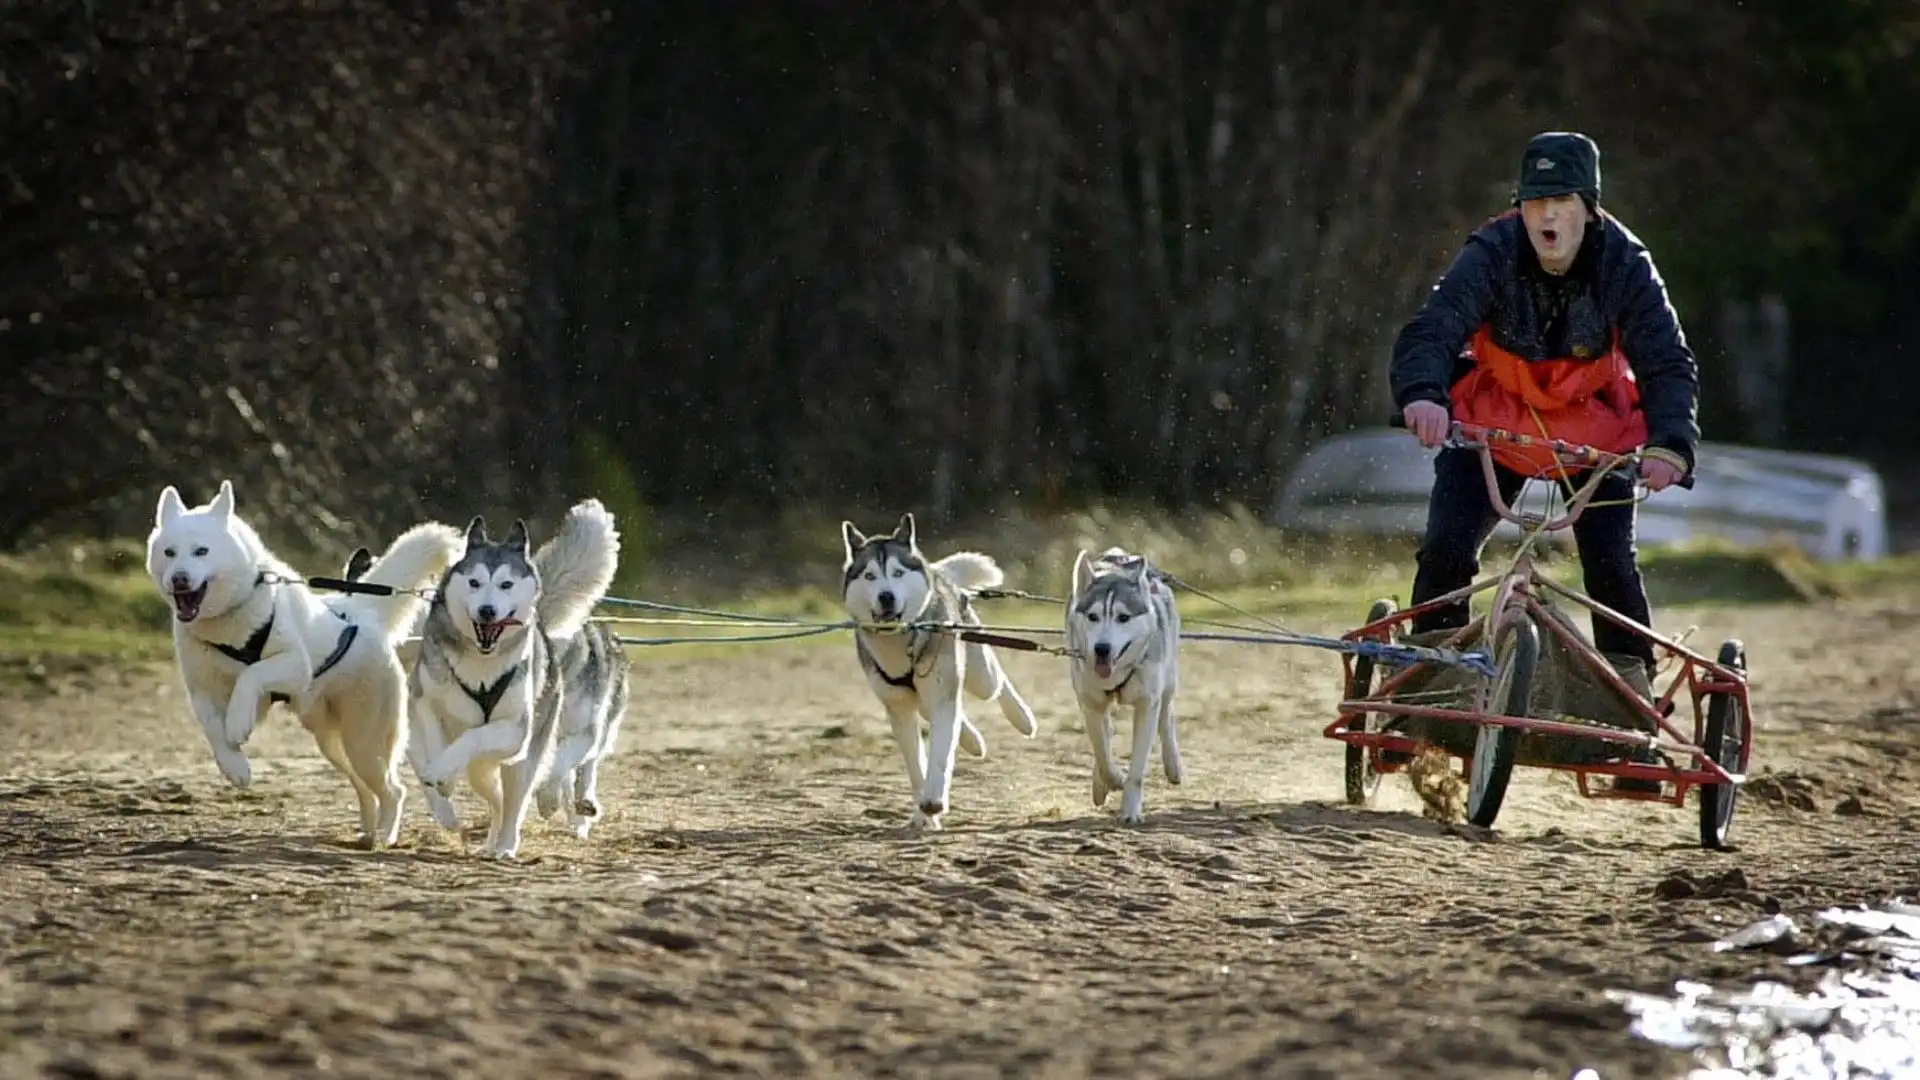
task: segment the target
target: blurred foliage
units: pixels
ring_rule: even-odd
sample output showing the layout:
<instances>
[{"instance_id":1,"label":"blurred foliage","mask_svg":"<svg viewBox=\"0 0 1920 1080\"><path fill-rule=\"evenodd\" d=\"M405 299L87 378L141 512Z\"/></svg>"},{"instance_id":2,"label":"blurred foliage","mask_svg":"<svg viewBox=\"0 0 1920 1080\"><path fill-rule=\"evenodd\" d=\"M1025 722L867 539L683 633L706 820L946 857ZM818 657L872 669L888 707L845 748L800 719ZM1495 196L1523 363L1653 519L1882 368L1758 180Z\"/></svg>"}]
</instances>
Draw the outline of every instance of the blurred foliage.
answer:
<instances>
[{"instance_id":1,"label":"blurred foliage","mask_svg":"<svg viewBox=\"0 0 1920 1080\"><path fill-rule=\"evenodd\" d=\"M1909 0L1644 0L1512 10L1485 0L1191 0L1163 5L1030 5L980 0L909 6L758 0L720 6L539 0L19 1L0 7L0 453L0 549L63 533L143 535L163 483L201 500L226 476L272 541L326 564L423 516L558 515L572 477L611 505L629 531L634 576L663 555L669 514L842 515L841 506L913 507L933 521L1010 503L1053 510L1116 497L1174 507L1244 505L1263 514L1300 451L1328 433L1381 420L1386 345L1471 227L1504 205L1525 137L1546 127L1588 130L1603 146L1607 204L1651 243L1702 358L1710 438L1744 437L1728 376L1744 359L1715 337L1718 306L1779 293L1793 310L1793 443L1831 449L1909 449L1920 369L1901 361L1920 328L1920 10ZM726 539L696 526L675 541L719 551Z\"/></svg>"}]
</instances>

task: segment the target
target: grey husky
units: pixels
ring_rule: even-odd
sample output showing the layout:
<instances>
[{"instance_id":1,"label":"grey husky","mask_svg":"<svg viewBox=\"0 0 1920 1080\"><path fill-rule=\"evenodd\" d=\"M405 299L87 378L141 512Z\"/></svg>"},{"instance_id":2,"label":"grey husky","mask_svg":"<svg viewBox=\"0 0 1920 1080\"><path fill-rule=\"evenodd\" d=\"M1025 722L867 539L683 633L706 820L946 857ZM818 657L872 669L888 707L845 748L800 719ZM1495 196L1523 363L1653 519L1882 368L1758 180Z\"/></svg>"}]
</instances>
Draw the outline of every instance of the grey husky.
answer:
<instances>
[{"instance_id":1,"label":"grey husky","mask_svg":"<svg viewBox=\"0 0 1920 1080\"><path fill-rule=\"evenodd\" d=\"M1166 779L1174 786L1183 782L1183 765L1178 745L1173 706L1178 680L1178 653L1181 624L1170 584L1145 555L1133 555L1115 546L1095 557L1079 551L1073 569L1065 629L1072 683L1093 752L1092 802L1099 809L1113 790L1123 791L1120 820L1132 825L1144 821L1144 784L1153 744L1158 735ZM1116 704L1133 710L1131 753L1124 781L1113 757L1111 711Z\"/></svg>"},{"instance_id":2,"label":"grey husky","mask_svg":"<svg viewBox=\"0 0 1920 1080\"><path fill-rule=\"evenodd\" d=\"M925 629L910 624L981 625L971 605L970 592L999 585L1004 575L993 559L977 552L959 552L930 563L918 548L914 516L908 512L891 534L868 537L843 520L843 604L850 618L864 627L855 631L856 658L875 696L886 710L916 801L909 823L916 828L941 829L940 816L947 810L957 747L962 743L975 757L985 757L984 739L962 710L961 690L983 701L997 701L1004 717L1017 732L1030 739L1038 731L1035 717L987 645L964 641L951 629ZM922 743L921 720L929 722L928 738ZM888 624L900 624L900 629L870 629Z\"/></svg>"},{"instance_id":3,"label":"grey husky","mask_svg":"<svg viewBox=\"0 0 1920 1080\"><path fill-rule=\"evenodd\" d=\"M471 520L462 557L447 571L423 621L417 662L412 668L409 759L425 788L432 815L444 828L459 829L459 816L450 799L454 778L463 772L488 808L490 828L481 854L501 859L517 855L528 805L536 799L543 816L565 807L574 833L583 838L602 813L597 790L598 765L614 744L627 702L629 660L609 627L588 620L616 572L620 540L612 517L596 499L574 505L549 543L531 553L525 521L516 520L504 541L491 541L481 516Z\"/></svg>"}]
</instances>

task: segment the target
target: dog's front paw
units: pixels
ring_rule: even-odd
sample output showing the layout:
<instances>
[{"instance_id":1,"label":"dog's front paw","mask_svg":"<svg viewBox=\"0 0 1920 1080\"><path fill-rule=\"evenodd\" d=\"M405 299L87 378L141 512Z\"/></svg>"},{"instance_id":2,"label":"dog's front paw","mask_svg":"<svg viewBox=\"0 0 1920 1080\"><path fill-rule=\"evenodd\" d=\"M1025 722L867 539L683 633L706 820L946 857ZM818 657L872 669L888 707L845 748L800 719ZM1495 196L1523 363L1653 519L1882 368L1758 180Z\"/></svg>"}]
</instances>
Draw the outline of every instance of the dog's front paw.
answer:
<instances>
[{"instance_id":1,"label":"dog's front paw","mask_svg":"<svg viewBox=\"0 0 1920 1080\"><path fill-rule=\"evenodd\" d=\"M429 786L425 793L429 811L435 822L445 829L459 831L461 827L460 817L448 794Z\"/></svg>"},{"instance_id":2,"label":"dog's front paw","mask_svg":"<svg viewBox=\"0 0 1920 1080\"><path fill-rule=\"evenodd\" d=\"M419 768L417 775L422 784L445 795L450 795L453 776L456 770L443 754Z\"/></svg>"},{"instance_id":3,"label":"dog's front paw","mask_svg":"<svg viewBox=\"0 0 1920 1080\"><path fill-rule=\"evenodd\" d=\"M250 763L238 749L230 748L215 753L215 762L223 776L234 788L243 790L249 787L251 782L251 770Z\"/></svg>"},{"instance_id":4,"label":"dog's front paw","mask_svg":"<svg viewBox=\"0 0 1920 1080\"><path fill-rule=\"evenodd\" d=\"M923 807L916 807L909 820L909 827L916 831L942 831L942 826L937 814L929 814Z\"/></svg>"},{"instance_id":5,"label":"dog's front paw","mask_svg":"<svg viewBox=\"0 0 1920 1080\"><path fill-rule=\"evenodd\" d=\"M1139 790L1128 790L1124 795L1119 820L1123 825L1134 826L1141 825L1145 821L1144 804L1144 793Z\"/></svg>"},{"instance_id":6,"label":"dog's front paw","mask_svg":"<svg viewBox=\"0 0 1920 1080\"><path fill-rule=\"evenodd\" d=\"M979 759L984 759L987 755L987 750L983 735L972 723L963 723L959 736L959 747L970 756Z\"/></svg>"},{"instance_id":7,"label":"dog's front paw","mask_svg":"<svg viewBox=\"0 0 1920 1080\"><path fill-rule=\"evenodd\" d=\"M1096 768L1092 774L1091 785L1091 797L1092 805L1097 809L1102 807L1110 793L1114 788L1100 770Z\"/></svg>"},{"instance_id":8,"label":"dog's front paw","mask_svg":"<svg viewBox=\"0 0 1920 1080\"><path fill-rule=\"evenodd\" d=\"M1183 763L1178 755L1166 755L1163 760L1163 768L1166 780L1171 786L1178 786L1182 784L1184 779L1184 770Z\"/></svg>"},{"instance_id":9,"label":"dog's front paw","mask_svg":"<svg viewBox=\"0 0 1920 1080\"><path fill-rule=\"evenodd\" d=\"M595 799L585 797L575 798L573 805L573 813L581 818L590 820L597 819L601 816L601 808Z\"/></svg>"},{"instance_id":10,"label":"dog's front paw","mask_svg":"<svg viewBox=\"0 0 1920 1080\"><path fill-rule=\"evenodd\" d=\"M224 732L228 743L235 748L242 747L249 741L255 725L253 716L230 710L224 721Z\"/></svg>"}]
</instances>

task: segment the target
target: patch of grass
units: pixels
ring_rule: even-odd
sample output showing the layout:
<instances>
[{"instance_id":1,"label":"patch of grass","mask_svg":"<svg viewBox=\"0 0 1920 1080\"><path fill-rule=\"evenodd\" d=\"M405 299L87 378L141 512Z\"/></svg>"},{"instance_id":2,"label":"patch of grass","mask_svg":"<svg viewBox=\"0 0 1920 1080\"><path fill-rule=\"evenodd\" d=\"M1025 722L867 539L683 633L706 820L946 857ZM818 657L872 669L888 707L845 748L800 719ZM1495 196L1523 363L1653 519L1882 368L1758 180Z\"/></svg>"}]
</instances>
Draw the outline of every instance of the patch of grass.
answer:
<instances>
[{"instance_id":1,"label":"patch of grass","mask_svg":"<svg viewBox=\"0 0 1920 1080\"><path fill-rule=\"evenodd\" d=\"M1266 526L1241 506L1218 512L1167 513L1119 504L1043 516L1012 507L952 523L918 521L920 546L934 559L964 549L992 555L1005 572L1007 587L1055 597L1067 591L1075 552L1118 546L1145 553L1180 578L1209 592L1271 592L1270 602L1325 597L1407 576L1411 565L1412 544L1341 538L1300 537ZM745 596L837 594L842 554L838 516L794 512L775 520L704 517L697 522L663 523L655 564L655 598L712 604ZM900 515L896 512L848 515L869 534L891 530Z\"/></svg>"},{"instance_id":2,"label":"patch of grass","mask_svg":"<svg viewBox=\"0 0 1920 1080\"><path fill-rule=\"evenodd\" d=\"M1694 543L1649 549L1641 554L1641 567L1650 597L1655 604L1724 604L1808 602L1905 593L1920 589L1920 558L1912 555L1892 557L1872 562L1824 563L1811 559L1797 548L1785 544L1748 548L1713 539Z\"/></svg>"},{"instance_id":3,"label":"patch of grass","mask_svg":"<svg viewBox=\"0 0 1920 1080\"><path fill-rule=\"evenodd\" d=\"M167 603L157 594L144 571L142 552L127 545L75 545L61 549L44 549L16 557L0 557L0 625L20 627L81 627L127 631L165 630L169 613Z\"/></svg>"},{"instance_id":4,"label":"patch of grass","mask_svg":"<svg viewBox=\"0 0 1920 1080\"><path fill-rule=\"evenodd\" d=\"M1292 626L1314 619L1357 625L1374 597L1392 596L1404 607L1414 573L1411 542L1296 535L1265 525L1243 508L1177 514L1119 504L1048 516L1010 509L955 523L919 522L922 547L934 557L969 548L993 555L1007 573L1006 586L1057 599L1067 591L1074 554L1115 545L1151 554L1162 567L1216 598L1183 597L1182 612L1190 621L1243 620L1228 604ZM652 601L822 622L839 622L840 517L796 512L772 521L751 516L657 517L648 522L643 589L626 594ZM139 543L59 545L0 559L0 684L50 657L91 658L98 662L165 659L169 654L168 608L146 580ZM1789 548L1745 549L1715 541L1642 551L1642 568L1655 608L1686 604L1778 603L1920 591L1920 557L1908 556L1871 563L1820 564ZM990 624L1052 629L1061 625L1058 603L997 600L982 605ZM722 637L768 631L752 625L693 627L631 621L620 628L629 637ZM1578 560L1570 551L1549 550L1541 558L1547 571L1575 589L1581 586ZM714 655L751 646L717 642L661 648L660 656ZM600 614L654 620L696 617L607 605ZM898 512L853 517L869 532L891 529ZM1501 566L1511 549L1496 542L1482 560L1487 573ZM845 636L829 632L799 643L845 649Z\"/></svg>"},{"instance_id":5,"label":"patch of grass","mask_svg":"<svg viewBox=\"0 0 1920 1080\"><path fill-rule=\"evenodd\" d=\"M1706 543L1650 550L1642 555L1641 568L1650 599L1660 604L1714 603L1788 603L1833 598L1843 595L1839 585L1822 568L1793 549L1743 549L1727 545Z\"/></svg>"},{"instance_id":6,"label":"patch of grass","mask_svg":"<svg viewBox=\"0 0 1920 1080\"><path fill-rule=\"evenodd\" d=\"M169 607L148 581L139 544L67 544L0 558L0 686L41 685L54 676L76 673L97 664L150 662L170 656Z\"/></svg>"}]
</instances>

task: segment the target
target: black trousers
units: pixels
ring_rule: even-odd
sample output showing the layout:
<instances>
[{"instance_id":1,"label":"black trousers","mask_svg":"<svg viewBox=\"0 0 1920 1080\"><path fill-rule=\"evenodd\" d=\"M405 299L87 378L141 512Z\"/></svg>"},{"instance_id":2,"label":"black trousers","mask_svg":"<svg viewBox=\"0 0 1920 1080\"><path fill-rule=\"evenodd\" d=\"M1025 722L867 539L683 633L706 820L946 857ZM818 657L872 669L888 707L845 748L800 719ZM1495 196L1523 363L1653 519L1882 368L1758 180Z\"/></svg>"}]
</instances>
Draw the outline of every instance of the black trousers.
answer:
<instances>
[{"instance_id":1,"label":"black trousers","mask_svg":"<svg viewBox=\"0 0 1920 1080\"><path fill-rule=\"evenodd\" d=\"M1416 605L1471 583L1480 571L1479 556L1500 519L1488 495L1478 450L1445 447L1437 456L1425 532L1419 549L1411 602ZM1584 575L1584 591L1597 602L1650 627L1650 609L1636 561L1634 488L1625 478L1609 477L1601 482L1592 500L1591 504L1571 526ZM1592 616L1593 643L1602 652L1638 657L1651 667L1654 653L1649 642L1596 614ZM1425 612L1411 620L1415 632L1463 627L1471 617L1467 600ZM1510 505L1525 481L1523 475L1495 466L1500 495ZM1575 473L1568 478L1575 487L1585 482L1587 474Z\"/></svg>"}]
</instances>

